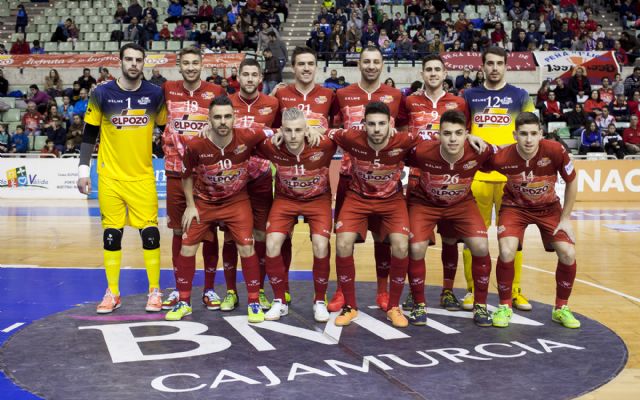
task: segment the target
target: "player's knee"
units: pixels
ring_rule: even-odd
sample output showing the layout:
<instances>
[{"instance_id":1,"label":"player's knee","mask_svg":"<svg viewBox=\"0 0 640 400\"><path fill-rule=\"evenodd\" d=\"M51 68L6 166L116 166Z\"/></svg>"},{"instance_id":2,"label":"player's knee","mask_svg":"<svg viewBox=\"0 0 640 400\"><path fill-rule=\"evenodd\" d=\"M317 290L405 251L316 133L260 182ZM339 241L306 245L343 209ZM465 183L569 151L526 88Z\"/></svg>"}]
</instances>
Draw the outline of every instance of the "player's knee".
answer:
<instances>
[{"instance_id":1,"label":"player's knee","mask_svg":"<svg viewBox=\"0 0 640 400\"><path fill-rule=\"evenodd\" d=\"M345 257L348 256L352 255L353 249L353 244L351 241L341 238L336 240L336 250L337 256Z\"/></svg>"},{"instance_id":2,"label":"player's knee","mask_svg":"<svg viewBox=\"0 0 640 400\"><path fill-rule=\"evenodd\" d=\"M195 245L182 245L180 252L180 255L184 257L192 257L196 255L199 245L197 244Z\"/></svg>"},{"instance_id":3,"label":"player's knee","mask_svg":"<svg viewBox=\"0 0 640 400\"><path fill-rule=\"evenodd\" d=\"M504 262L510 262L514 260L516 252L516 248L512 248L508 246L500 246L500 250L499 251L500 255L500 259Z\"/></svg>"},{"instance_id":4,"label":"player's knee","mask_svg":"<svg viewBox=\"0 0 640 400\"><path fill-rule=\"evenodd\" d=\"M254 249L252 245L237 245L237 249L240 256L240 257L245 258L252 256L254 253Z\"/></svg>"},{"instance_id":5,"label":"player's knee","mask_svg":"<svg viewBox=\"0 0 640 400\"><path fill-rule=\"evenodd\" d=\"M150 226L140 230L140 235L142 242L143 249L148 250L152 250L160 248L160 234L159 229L155 226Z\"/></svg>"},{"instance_id":6,"label":"player's knee","mask_svg":"<svg viewBox=\"0 0 640 400\"><path fill-rule=\"evenodd\" d=\"M428 245L428 242L424 242L414 243L410 244L409 248L410 254L410 258L414 260L420 260L424 258L425 257Z\"/></svg>"},{"instance_id":7,"label":"player's knee","mask_svg":"<svg viewBox=\"0 0 640 400\"><path fill-rule=\"evenodd\" d=\"M266 241L266 255L269 257L275 257L279 255L281 251L281 248L282 244L277 240L269 236L267 236Z\"/></svg>"},{"instance_id":8,"label":"player's knee","mask_svg":"<svg viewBox=\"0 0 640 400\"><path fill-rule=\"evenodd\" d=\"M123 233L123 229L108 228L103 231L103 246L104 250L111 251L117 251L121 250L121 242Z\"/></svg>"},{"instance_id":9,"label":"player's knee","mask_svg":"<svg viewBox=\"0 0 640 400\"><path fill-rule=\"evenodd\" d=\"M483 257L487 255L488 255L489 249L488 245L488 241L486 240L478 239L480 240L473 240L470 242L470 246L469 246L473 256L479 257Z\"/></svg>"},{"instance_id":10,"label":"player's knee","mask_svg":"<svg viewBox=\"0 0 640 400\"><path fill-rule=\"evenodd\" d=\"M312 248L314 256L319 258L323 258L327 256L329 243L328 240L313 240L312 243Z\"/></svg>"},{"instance_id":11,"label":"player's knee","mask_svg":"<svg viewBox=\"0 0 640 400\"><path fill-rule=\"evenodd\" d=\"M399 240L397 241L393 241L391 244L391 251L393 256L397 258L404 258L408 256L409 247L408 242L407 240Z\"/></svg>"},{"instance_id":12,"label":"player's knee","mask_svg":"<svg viewBox=\"0 0 640 400\"><path fill-rule=\"evenodd\" d=\"M575 247L571 245L566 245L568 246L564 246L558 250L558 254L559 260L562 263L566 265L570 265L574 263L575 261Z\"/></svg>"}]
</instances>

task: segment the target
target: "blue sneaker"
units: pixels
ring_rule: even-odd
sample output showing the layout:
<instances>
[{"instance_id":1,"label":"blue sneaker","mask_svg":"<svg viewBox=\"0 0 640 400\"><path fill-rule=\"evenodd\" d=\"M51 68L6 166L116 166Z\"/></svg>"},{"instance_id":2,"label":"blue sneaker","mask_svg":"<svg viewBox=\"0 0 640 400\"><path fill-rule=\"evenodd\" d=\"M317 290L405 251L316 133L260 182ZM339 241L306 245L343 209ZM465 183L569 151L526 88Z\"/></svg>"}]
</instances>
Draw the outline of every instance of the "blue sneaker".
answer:
<instances>
[{"instance_id":1,"label":"blue sneaker","mask_svg":"<svg viewBox=\"0 0 640 400\"><path fill-rule=\"evenodd\" d=\"M411 324L417 326L423 326L427 324L427 312L425 303L417 303L409 315L408 319Z\"/></svg>"}]
</instances>

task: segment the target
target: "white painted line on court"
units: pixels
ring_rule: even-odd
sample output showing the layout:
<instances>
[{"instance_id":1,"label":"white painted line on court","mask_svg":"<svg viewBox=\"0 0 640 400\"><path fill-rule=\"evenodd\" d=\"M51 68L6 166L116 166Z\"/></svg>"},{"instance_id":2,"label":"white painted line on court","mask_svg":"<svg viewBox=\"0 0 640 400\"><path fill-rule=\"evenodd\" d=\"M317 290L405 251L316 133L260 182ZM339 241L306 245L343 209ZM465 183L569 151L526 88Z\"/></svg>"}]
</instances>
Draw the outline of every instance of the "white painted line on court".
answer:
<instances>
[{"instance_id":1,"label":"white painted line on court","mask_svg":"<svg viewBox=\"0 0 640 400\"><path fill-rule=\"evenodd\" d=\"M8 327L2 330L1 332L6 333L7 333L13 330L18 328L25 324L22 322L17 322L19 323L15 323Z\"/></svg>"}]
</instances>

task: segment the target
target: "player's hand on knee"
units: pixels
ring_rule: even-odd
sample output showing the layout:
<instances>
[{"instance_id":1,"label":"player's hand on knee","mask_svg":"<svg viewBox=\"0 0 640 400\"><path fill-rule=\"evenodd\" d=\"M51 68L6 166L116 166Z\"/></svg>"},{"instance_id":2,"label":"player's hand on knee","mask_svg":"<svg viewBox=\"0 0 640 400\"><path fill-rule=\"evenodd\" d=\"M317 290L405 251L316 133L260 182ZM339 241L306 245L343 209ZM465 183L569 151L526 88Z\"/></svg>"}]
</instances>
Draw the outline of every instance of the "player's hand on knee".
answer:
<instances>
[{"instance_id":1,"label":"player's hand on knee","mask_svg":"<svg viewBox=\"0 0 640 400\"><path fill-rule=\"evenodd\" d=\"M197 223L200 223L200 220L198 211L196 207L187 207L183 215L182 219L182 223L183 231L186 232L188 231L191 224L194 218L196 219Z\"/></svg>"},{"instance_id":2,"label":"player's hand on knee","mask_svg":"<svg viewBox=\"0 0 640 400\"><path fill-rule=\"evenodd\" d=\"M91 189L91 182L90 178L86 177L84 178L79 178L77 182L77 186L79 191L83 194L89 194L89 193Z\"/></svg>"},{"instance_id":3,"label":"player's hand on knee","mask_svg":"<svg viewBox=\"0 0 640 400\"><path fill-rule=\"evenodd\" d=\"M478 137L473 135L469 135L467 140L468 140L472 148L479 154L483 152L484 152L487 147L487 143L482 139Z\"/></svg>"},{"instance_id":4,"label":"player's hand on knee","mask_svg":"<svg viewBox=\"0 0 640 400\"><path fill-rule=\"evenodd\" d=\"M566 219L561 219L560 222L556 228L553 233L554 237L559 231L561 231L565 232L570 239L571 241L575 243L575 237L572 226L570 221L567 217Z\"/></svg>"}]
</instances>

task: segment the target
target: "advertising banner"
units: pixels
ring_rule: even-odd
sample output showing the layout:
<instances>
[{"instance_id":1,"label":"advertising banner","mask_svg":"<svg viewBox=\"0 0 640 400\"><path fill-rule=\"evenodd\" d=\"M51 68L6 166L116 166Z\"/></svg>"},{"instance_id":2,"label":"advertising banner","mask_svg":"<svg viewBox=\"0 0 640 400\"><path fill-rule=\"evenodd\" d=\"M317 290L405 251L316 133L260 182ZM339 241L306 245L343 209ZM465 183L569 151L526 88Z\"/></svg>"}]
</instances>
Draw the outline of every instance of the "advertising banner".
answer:
<instances>
[{"instance_id":1,"label":"advertising banner","mask_svg":"<svg viewBox=\"0 0 640 400\"><path fill-rule=\"evenodd\" d=\"M482 64L481 57L481 53L477 52L447 52L441 54L446 66L447 70L452 71L461 71L466 68L477 71L481 69ZM531 52L513 52L508 54L507 71L536 71L536 66L534 58Z\"/></svg>"},{"instance_id":2,"label":"advertising banner","mask_svg":"<svg viewBox=\"0 0 640 400\"><path fill-rule=\"evenodd\" d=\"M541 52L537 51L532 53L534 54L536 61L539 66L542 79L555 79L559 77L566 81L572 76L574 67L581 66L585 68L587 72L587 76L591 84L601 84L602 78L606 77L613 81L614 75L621 72L621 68L616 59L612 51L561 51Z\"/></svg>"},{"instance_id":3,"label":"advertising banner","mask_svg":"<svg viewBox=\"0 0 640 400\"><path fill-rule=\"evenodd\" d=\"M47 158L37 159L27 158L0 158L0 198L25 199L83 199L87 197L77 191L78 167L78 159L63 159Z\"/></svg>"}]
</instances>

